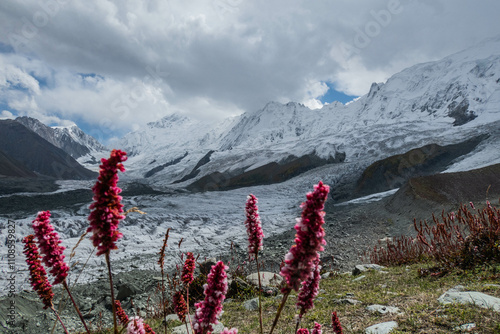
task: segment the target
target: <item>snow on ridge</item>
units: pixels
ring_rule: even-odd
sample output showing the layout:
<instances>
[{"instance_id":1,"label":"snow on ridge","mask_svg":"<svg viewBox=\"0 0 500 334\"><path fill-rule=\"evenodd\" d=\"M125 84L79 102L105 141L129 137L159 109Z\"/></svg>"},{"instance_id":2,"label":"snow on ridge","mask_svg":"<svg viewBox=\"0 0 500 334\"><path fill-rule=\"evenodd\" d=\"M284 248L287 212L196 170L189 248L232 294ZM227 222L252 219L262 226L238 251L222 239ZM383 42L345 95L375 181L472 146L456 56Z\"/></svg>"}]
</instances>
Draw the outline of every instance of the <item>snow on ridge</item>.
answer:
<instances>
[{"instance_id":1,"label":"snow on ridge","mask_svg":"<svg viewBox=\"0 0 500 334\"><path fill-rule=\"evenodd\" d=\"M178 176L181 169L191 171L208 151L214 151L209 162L201 167L197 178L210 173L260 166L273 161L278 161L289 155L299 156L314 153L326 158L340 152L346 154L346 161L355 161L361 159L379 159L409 149L434 142L459 142L473 136L474 129L485 132L487 125L500 119L500 37L437 61L415 65L396 74L383 83L373 84L369 93L347 104L333 103L314 110L295 102L286 103L270 102L260 110L250 111L216 126L192 120L175 114L148 125L147 129L128 134L122 139L123 147L132 154L128 162L133 173L143 170L146 163L149 169L163 165L188 152L188 157L177 164L158 173L158 177L167 178L175 170ZM399 140L404 140L400 146L393 145Z\"/></svg>"}]
</instances>

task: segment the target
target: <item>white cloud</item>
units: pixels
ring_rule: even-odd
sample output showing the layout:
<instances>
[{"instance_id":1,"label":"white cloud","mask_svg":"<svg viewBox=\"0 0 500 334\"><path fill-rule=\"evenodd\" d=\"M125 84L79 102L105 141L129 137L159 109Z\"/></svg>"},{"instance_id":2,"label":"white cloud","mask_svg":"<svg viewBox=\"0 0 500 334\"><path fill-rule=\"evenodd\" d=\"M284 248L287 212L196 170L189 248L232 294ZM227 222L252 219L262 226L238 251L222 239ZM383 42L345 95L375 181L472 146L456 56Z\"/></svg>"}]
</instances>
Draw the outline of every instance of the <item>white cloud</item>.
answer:
<instances>
[{"instance_id":1,"label":"white cloud","mask_svg":"<svg viewBox=\"0 0 500 334\"><path fill-rule=\"evenodd\" d=\"M2 112L0 114L0 118L1 120L10 119L15 119L15 117L10 111L6 110L2 110Z\"/></svg>"},{"instance_id":2,"label":"white cloud","mask_svg":"<svg viewBox=\"0 0 500 334\"><path fill-rule=\"evenodd\" d=\"M11 64L5 62L2 58L0 53L0 90L3 91L13 89L24 89L28 91L32 94L39 95L40 93L40 89L38 81L33 77L20 68Z\"/></svg>"},{"instance_id":3,"label":"white cloud","mask_svg":"<svg viewBox=\"0 0 500 334\"><path fill-rule=\"evenodd\" d=\"M369 0L324 2L299 0L254 1L232 0L191 1L91 0L85 2L48 0L41 2L34 0L2 0L0 7L0 42L15 49L15 53L0 53L3 64L0 71L1 102L13 108L24 108L20 113L35 113L62 120L84 121L103 132L125 131L173 112L181 112L200 118L219 118L260 108L270 101L298 101L313 107L320 107L319 97L324 94L323 82L333 82L339 90L351 95L360 95L368 92L371 83L383 81L396 72L415 63L438 59L500 32L500 2L492 0L478 2L437 0ZM19 90L12 90L12 82L17 82ZM80 76L84 72L97 76Z\"/></svg>"}]
</instances>

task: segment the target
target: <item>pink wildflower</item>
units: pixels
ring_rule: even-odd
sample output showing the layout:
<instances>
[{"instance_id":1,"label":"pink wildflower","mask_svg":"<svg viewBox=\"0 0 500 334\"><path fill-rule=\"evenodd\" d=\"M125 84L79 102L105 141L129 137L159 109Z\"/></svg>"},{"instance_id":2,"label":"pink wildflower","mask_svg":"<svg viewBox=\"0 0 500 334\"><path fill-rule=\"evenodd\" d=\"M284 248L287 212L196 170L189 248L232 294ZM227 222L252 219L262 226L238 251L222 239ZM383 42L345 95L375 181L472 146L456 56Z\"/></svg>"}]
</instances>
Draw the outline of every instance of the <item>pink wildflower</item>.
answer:
<instances>
[{"instance_id":1,"label":"pink wildflower","mask_svg":"<svg viewBox=\"0 0 500 334\"><path fill-rule=\"evenodd\" d=\"M297 330L296 334L309 334L309 330L305 328L301 328Z\"/></svg>"},{"instance_id":2,"label":"pink wildflower","mask_svg":"<svg viewBox=\"0 0 500 334\"><path fill-rule=\"evenodd\" d=\"M64 261L65 256L63 254L65 247L59 245L61 241L58 234L54 232L54 228L50 222L50 211L40 211L38 214L36 219L32 222L32 226L35 232L41 252L43 255L43 262L50 269L50 273L55 277L53 284L55 285L64 281L68 274L69 268Z\"/></svg>"},{"instance_id":3,"label":"pink wildflower","mask_svg":"<svg viewBox=\"0 0 500 334\"><path fill-rule=\"evenodd\" d=\"M321 277L320 275L319 254L318 255L314 262L314 269L306 280L301 283L302 284L297 300L296 306L300 309L299 318L301 318L306 312L314 307L314 300L318 293L319 288L319 284Z\"/></svg>"},{"instance_id":4,"label":"pink wildflower","mask_svg":"<svg viewBox=\"0 0 500 334\"><path fill-rule=\"evenodd\" d=\"M258 200L254 195L250 194L247 198L246 209L246 218L245 224L247 228L248 242L249 240L248 250L249 254L257 255L258 251L262 250L263 244L263 239L264 235L262 230L260 218L259 217L257 204Z\"/></svg>"},{"instance_id":5,"label":"pink wildflower","mask_svg":"<svg viewBox=\"0 0 500 334\"><path fill-rule=\"evenodd\" d=\"M224 329L220 334L236 334L238 333L238 329L234 328L229 329L225 328Z\"/></svg>"},{"instance_id":6,"label":"pink wildflower","mask_svg":"<svg viewBox=\"0 0 500 334\"><path fill-rule=\"evenodd\" d=\"M52 300L54 295L51 288L51 285L48 280L46 272L41 263L38 248L34 241L34 235L29 235L23 239L23 243L25 243L24 251L23 252L26 256L26 262L29 267L30 276L30 280L33 290L37 292L44 305L44 309L53 308Z\"/></svg>"},{"instance_id":7,"label":"pink wildflower","mask_svg":"<svg viewBox=\"0 0 500 334\"><path fill-rule=\"evenodd\" d=\"M186 302L182 294L182 292L178 291L173 295L173 304L175 313L177 314L180 321L184 323L185 321L186 316L187 312L187 307Z\"/></svg>"},{"instance_id":8,"label":"pink wildflower","mask_svg":"<svg viewBox=\"0 0 500 334\"><path fill-rule=\"evenodd\" d=\"M320 324L316 322L315 321L314 327L311 334L322 334L322 328Z\"/></svg>"},{"instance_id":9,"label":"pink wildflower","mask_svg":"<svg viewBox=\"0 0 500 334\"><path fill-rule=\"evenodd\" d=\"M146 332L144 326L143 319L139 317L135 317L131 319L127 327L127 334L146 334Z\"/></svg>"},{"instance_id":10,"label":"pink wildflower","mask_svg":"<svg viewBox=\"0 0 500 334\"><path fill-rule=\"evenodd\" d=\"M184 264L183 269L181 276L181 280L187 285L192 283L194 279L194 275L193 277L195 266L195 261L193 253L189 252L188 251L187 256L187 257Z\"/></svg>"},{"instance_id":11,"label":"pink wildflower","mask_svg":"<svg viewBox=\"0 0 500 334\"><path fill-rule=\"evenodd\" d=\"M193 329L195 334L205 334L213 330L212 324L218 324L218 318L222 312L222 304L228 289L227 276L225 271L229 268L220 260L216 265L212 266L211 270L207 278L207 283L204 287L205 300L195 304L196 311L195 313Z\"/></svg>"},{"instance_id":12,"label":"pink wildflower","mask_svg":"<svg viewBox=\"0 0 500 334\"><path fill-rule=\"evenodd\" d=\"M332 327L335 334L343 334L343 330L336 312L333 312L332 315Z\"/></svg>"},{"instance_id":13,"label":"pink wildflower","mask_svg":"<svg viewBox=\"0 0 500 334\"><path fill-rule=\"evenodd\" d=\"M282 268L280 274L286 279L287 286L281 290L284 294L293 290L298 291L301 282L309 276L313 268L315 260L319 251L323 251L323 245L327 245L324 239L325 232L322 226L324 223L324 212L322 212L329 191L329 187L320 181L318 185L314 186L314 191L307 194L307 201L301 204L303 210L302 215L295 226L296 232L295 245L292 246L289 252L285 257L285 264Z\"/></svg>"},{"instance_id":14,"label":"pink wildflower","mask_svg":"<svg viewBox=\"0 0 500 334\"><path fill-rule=\"evenodd\" d=\"M122 162L127 159L126 153L120 150L112 150L109 159L101 159L100 170L98 180L92 189L94 193L93 202L90 206L91 212L89 216L90 225L86 232L93 232L91 239L93 243L98 249L97 254L98 256L106 253L113 249L117 249L116 241L123 236L118 230L118 223L125 217L121 215L123 206L120 202L122 198L118 195L122 190L117 186L118 176L116 170L125 171Z\"/></svg>"},{"instance_id":15,"label":"pink wildflower","mask_svg":"<svg viewBox=\"0 0 500 334\"><path fill-rule=\"evenodd\" d=\"M115 300L115 304L116 314L121 325L125 326L128 324L129 320L129 318L124 311L119 300Z\"/></svg>"}]
</instances>

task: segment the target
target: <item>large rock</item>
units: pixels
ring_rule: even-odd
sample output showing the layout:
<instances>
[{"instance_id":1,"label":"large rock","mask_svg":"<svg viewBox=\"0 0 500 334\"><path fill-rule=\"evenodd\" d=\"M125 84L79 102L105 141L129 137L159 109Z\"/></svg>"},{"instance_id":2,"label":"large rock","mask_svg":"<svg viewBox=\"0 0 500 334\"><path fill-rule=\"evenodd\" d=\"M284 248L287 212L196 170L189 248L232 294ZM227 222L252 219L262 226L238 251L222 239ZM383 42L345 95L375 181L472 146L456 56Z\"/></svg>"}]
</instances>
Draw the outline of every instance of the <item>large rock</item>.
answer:
<instances>
[{"instance_id":1,"label":"large rock","mask_svg":"<svg viewBox=\"0 0 500 334\"><path fill-rule=\"evenodd\" d=\"M123 283L118 286L118 293L116 298L120 301L122 301L127 298L135 295L140 292L140 290L137 286L132 283Z\"/></svg>"},{"instance_id":2,"label":"large rock","mask_svg":"<svg viewBox=\"0 0 500 334\"><path fill-rule=\"evenodd\" d=\"M446 292L438 298L439 303L444 305L453 303L464 304L472 304L478 306L482 308L492 309L496 311L496 312L500 312L500 298L494 297L480 292L470 291L462 291L464 290L463 286L456 286Z\"/></svg>"},{"instance_id":3,"label":"large rock","mask_svg":"<svg viewBox=\"0 0 500 334\"><path fill-rule=\"evenodd\" d=\"M270 272L260 272L261 282L262 286L265 287L279 287L283 280L283 278L281 275ZM256 273L252 273L254 274L251 274L246 277L246 281L256 286L258 286L258 274Z\"/></svg>"},{"instance_id":4,"label":"large rock","mask_svg":"<svg viewBox=\"0 0 500 334\"><path fill-rule=\"evenodd\" d=\"M393 321L389 321L391 322L386 322L377 324L369 327L365 329L365 334L386 334L390 333L393 329L397 328L398 326L397 322Z\"/></svg>"}]
</instances>

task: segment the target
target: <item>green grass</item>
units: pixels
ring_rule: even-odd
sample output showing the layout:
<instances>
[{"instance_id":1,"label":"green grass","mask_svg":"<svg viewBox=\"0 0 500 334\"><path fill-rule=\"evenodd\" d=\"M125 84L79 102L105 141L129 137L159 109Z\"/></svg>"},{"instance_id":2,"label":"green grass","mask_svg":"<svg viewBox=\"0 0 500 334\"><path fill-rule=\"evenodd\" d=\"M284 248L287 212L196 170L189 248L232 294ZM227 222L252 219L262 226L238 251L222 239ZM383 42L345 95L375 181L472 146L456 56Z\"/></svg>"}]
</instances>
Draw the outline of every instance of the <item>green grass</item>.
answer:
<instances>
[{"instance_id":1,"label":"green grass","mask_svg":"<svg viewBox=\"0 0 500 334\"><path fill-rule=\"evenodd\" d=\"M385 268L385 273L374 271L363 273L366 277L359 281L353 281L354 277L349 274L337 273L331 277L320 281L320 292L315 303L315 308L305 315L301 326L312 330L315 321L323 325L323 334L332 334L331 323L331 312L336 311L346 334L351 333L364 333L365 328L375 324L387 321L396 321L400 326L391 333L453 333L455 328L461 325L474 322L476 326L474 333L500 333L500 312L480 308L473 305L440 305L437 300L439 296L449 289L459 284L465 286L466 290L483 292L500 298L500 288L492 286L488 287L484 284L500 284L500 265L485 266L469 271L455 271L443 277L419 277L419 268L433 266L433 263ZM224 304L224 312L220 320L227 328L236 327L240 333L258 333L259 326L258 311L246 311L242 305L244 300L233 299ZM291 293L274 333L293 333L295 326L295 315L297 311L295 307L296 295ZM264 333L268 333L281 299L274 297L263 298ZM402 313L381 315L368 312L365 307L372 304L378 304L398 307ZM164 333L160 319L150 319L146 321L158 333ZM349 292L349 298L359 300L360 304L355 305L335 303L335 300L345 298ZM167 333L171 333L171 329L182 324L178 321L168 323ZM110 331L95 333L112 333Z\"/></svg>"},{"instance_id":2,"label":"green grass","mask_svg":"<svg viewBox=\"0 0 500 334\"><path fill-rule=\"evenodd\" d=\"M480 291L500 298L500 288L483 286L488 283L498 283L498 273L500 266L486 267L467 272L456 272L440 278L418 276L418 269L426 265L419 264L415 265L387 268L385 273L374 271L367 272L364 279L354 282L351 275L339 274L334 277L322 280L320 284L321 291L315 303L315 308L304 316L303 327L311 329L315 320L325 327L324 333L332 333L330 318L332 311L337 311L345 333L364 333L365 328L378 323L395 320L400 325L395 333L451 333L455 327L472 322L476 323L476 333L500 333L500 313L494 311L473 306L455 305L441 306L436 299L447 290L459 284L464 285L467 290ZM250 312L243 309L240 302L232 302L224 305L225 312L221 319L225 326L238 328L240 333L258 333L257 312ZM294 328L295 298L290 298L275 333L292 333ZM263 303L264 325L268 332L280 300L265 298ZM366 306L376 304L400 307L401 314L389 315L372 314L367 311ZM353 294L352 298L363 302L357 305L343 304L336 304L334 300L345 298L347 293Z\"/></svg>"}]
</instances>

